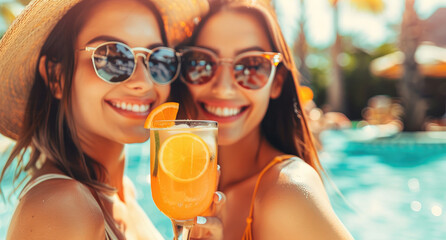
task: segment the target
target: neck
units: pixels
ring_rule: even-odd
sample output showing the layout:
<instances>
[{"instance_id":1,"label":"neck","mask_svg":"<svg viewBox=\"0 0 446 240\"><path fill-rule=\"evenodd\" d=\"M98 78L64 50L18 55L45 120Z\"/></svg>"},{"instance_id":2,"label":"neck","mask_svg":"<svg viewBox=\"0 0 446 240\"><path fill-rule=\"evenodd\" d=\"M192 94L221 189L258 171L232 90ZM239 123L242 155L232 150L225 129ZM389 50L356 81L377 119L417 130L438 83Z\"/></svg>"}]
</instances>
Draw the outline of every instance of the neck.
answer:
<instances>
[{"instance_id":1,"label":"neck","mask_svg":"<svg viewBox=\"0 0 446 240\"><path fill-rule=\"evenodd\" d=\"M272 147L260 132L260 129L256 129L241 140L230 145L223 146L219 146L219 153L218 160L221 167L221 172L219 188L220 190L224 191L228 188L241 182L257 174L271 160L270 158L272 154Z\"/></svg>"},{"instance_id":2,"label":"neck","mask_svg":"<svg viewBox=\"0 0 446 240\"><path fill-rule=\"evenodd\" d=\"M94 139L94 141L81 141L81 145L84 153L95 160L103 166L107 172L105 183L112 187L117 189L119 197L123 192L123 188L122 183L125 167L125 163L124 144L119 143L105 139Z\"/></svg>"}]
</instances>

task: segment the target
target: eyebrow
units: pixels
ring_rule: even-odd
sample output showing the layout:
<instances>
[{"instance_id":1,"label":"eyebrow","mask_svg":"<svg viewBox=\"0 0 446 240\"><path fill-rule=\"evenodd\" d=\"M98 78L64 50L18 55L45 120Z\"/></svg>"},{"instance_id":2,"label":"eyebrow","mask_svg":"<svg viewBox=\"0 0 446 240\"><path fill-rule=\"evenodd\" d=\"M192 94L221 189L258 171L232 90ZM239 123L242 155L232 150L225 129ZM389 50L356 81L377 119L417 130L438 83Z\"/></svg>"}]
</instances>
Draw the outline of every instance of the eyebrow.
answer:
<instances>
[{"instance_id":1,"label":"eyebrow","mask_svg":"<svg viewBox=\"0 0 446 240\"><path fill-rule=\"evenodd\" d=\"M104 35L100 35L88 41L86 44L87 45L98 42L107 42L111 41L120 42L125 44L128 45L128 43L118 38L112 36ZM153 43L153 44L146 46L146 48L151 49L156 48L154 47L166 46L162 43Z\"/></svg>"},{"instance_id":2,"label":"eyebrow","mask_svg":"<svg viewBox=\"0 0 446 240\"><path fill-rule=\"evenodd\" d=\"M251 46L253 47L249 47L237 50L236 52L235 50L235 56L236 56L242 53L247 52L254 51L267 52L262 47L258 46ZM197 47L204 48L209 50L219 55L220 51L214 48L206 46L200 45L194 45Z\"/></svg>"},{"instance_id":3,"label":"eyebrow","mask_svg":"<svg viewBox=\"0 0 446 240\"><path fill-rule=\"evenodd\" d=\"M257 46L253 46L251 47L245 48L238 50L234 53L236 53L236 55L238 55L245 52L255 51L266 52L265 49L261 48L263 47Z\"/></svg>"}]
</instances>

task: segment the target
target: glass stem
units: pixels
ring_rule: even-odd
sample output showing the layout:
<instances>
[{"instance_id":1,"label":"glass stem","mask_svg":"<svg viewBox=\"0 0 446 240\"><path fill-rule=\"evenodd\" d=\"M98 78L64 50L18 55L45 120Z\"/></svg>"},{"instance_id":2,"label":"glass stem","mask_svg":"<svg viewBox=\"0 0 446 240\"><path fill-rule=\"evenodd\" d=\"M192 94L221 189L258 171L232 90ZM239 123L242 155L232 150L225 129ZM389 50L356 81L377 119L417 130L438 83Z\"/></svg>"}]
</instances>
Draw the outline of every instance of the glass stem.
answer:
<instances>
[{"instance_id":1,"label":"glass stem","mask_svg":"<svg viewBox=\"0 0 446 240\"><path fill-rule=\"evenodd\" d=\"M193 227L195 222L194 219L186 220L177 220L171 219L173 227L174 235L174 240L189 240L192 228Z\"/></svg>"}]
</instances>

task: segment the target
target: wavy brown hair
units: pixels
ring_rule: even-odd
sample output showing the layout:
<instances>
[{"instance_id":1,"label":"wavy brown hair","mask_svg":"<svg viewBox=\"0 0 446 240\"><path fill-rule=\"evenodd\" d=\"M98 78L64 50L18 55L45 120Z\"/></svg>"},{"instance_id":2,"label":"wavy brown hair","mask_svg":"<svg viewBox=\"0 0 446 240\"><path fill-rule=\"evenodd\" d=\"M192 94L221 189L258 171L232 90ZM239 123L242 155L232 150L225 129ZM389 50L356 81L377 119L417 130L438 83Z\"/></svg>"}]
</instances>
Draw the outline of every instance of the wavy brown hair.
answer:
<instances>
[{"instance_id":1,"label":"wavy brown hair","mask_svg":"<svg viewBox=\"0 0 446 240\"><path fill-rule=\"evenodd\" d=\"M73 77L75 66L75 42L81 30L85 24L89 14L95 14L91 11L98 4L108 0L84 0L69 10L57 24L46 40L41 50L39 58L46 56L45 66L48 83L40 76L38 63L36 68L34 82L27 102L23 126L16 143L0 174L0 183L3 179L6 171L17 160L17 167L14 173L14 183L23 172L31 172L35 170L40 158L50 162L66 175L80 182L89 188L103 210L106 221L120 239L124 238L121 232L116 228L111 214L106 211L102 202L99 197L101 193L115 190L104 183L108 173L104 167L98 162L84 153L80 145L73 116L71 87L73 82ZM145 0L138 0L152 10L157 18L161 31L163 41L167 46L167 40L162 19L152 2ZM63 86L63 93L60 100L54 97L51 86ZM15 187L16 191L26 178ZM61 68L56 71L54 62Z\"/></svg>"},{"instance_id":2,"label":"wavy brown hair","mask_svg":"<svg viewBox=\"0 0 446 240\"><path fill-rule=\"evenodd\" d=\"M225 10L236 11L252 15L260 22L262 26L267 26L266 30L272 47L274 52L279 52L283 55L284 59L278 66L275 78L283 78L284 81L281 94L277 99L270 99L269 106L265 115L261 123L261 128L262 132L268 141L276 148L285 153L298 156L315 169L320 174L324 171L319 161L317 151L307 122L307 118L302 108L302 104L298 95L298 90L300 87L298 77L299 75L294 63L291 52L286 44L275 15L271 9L253 1L243 1L250 3L240 4L235 1L218 1L210 1L210 11L201 21L189 41L183 43L180 47L194 44L198 35L203 27L210 18L217 13ZM187 90L187 86L182 81L177 81L172 84L171 95L171 100L180 102L183 106L180 109L180 114L187 117L193 115L192 104L190 94Z\"/></svg>"}]
</instances>

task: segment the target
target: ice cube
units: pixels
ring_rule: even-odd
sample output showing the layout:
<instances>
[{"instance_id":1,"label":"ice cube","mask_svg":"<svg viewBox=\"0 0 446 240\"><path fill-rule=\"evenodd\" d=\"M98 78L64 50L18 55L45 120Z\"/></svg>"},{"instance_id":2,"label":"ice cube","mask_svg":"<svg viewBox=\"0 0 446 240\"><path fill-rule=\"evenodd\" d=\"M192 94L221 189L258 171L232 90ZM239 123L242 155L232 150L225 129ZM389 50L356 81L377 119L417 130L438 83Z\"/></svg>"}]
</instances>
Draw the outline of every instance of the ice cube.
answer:
<instances>
[{"instance_id":1,"label":"ice cube","mask_svg":"<svg viewBox=\"0 0 446 240\"><path fill-rule=\"evenodd\" d=\"M180 124L172 126L172 128L179 129L190 128L188 125L183 123L184 124Z\"/></svg>"}]
</instances>

